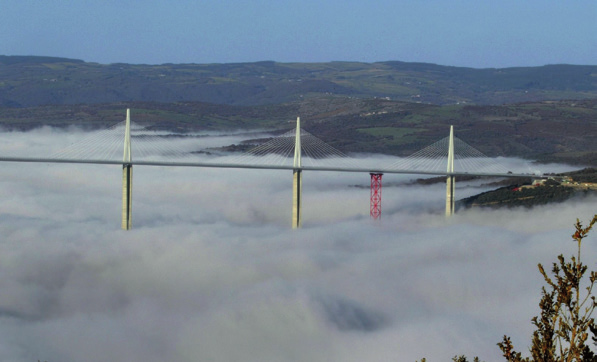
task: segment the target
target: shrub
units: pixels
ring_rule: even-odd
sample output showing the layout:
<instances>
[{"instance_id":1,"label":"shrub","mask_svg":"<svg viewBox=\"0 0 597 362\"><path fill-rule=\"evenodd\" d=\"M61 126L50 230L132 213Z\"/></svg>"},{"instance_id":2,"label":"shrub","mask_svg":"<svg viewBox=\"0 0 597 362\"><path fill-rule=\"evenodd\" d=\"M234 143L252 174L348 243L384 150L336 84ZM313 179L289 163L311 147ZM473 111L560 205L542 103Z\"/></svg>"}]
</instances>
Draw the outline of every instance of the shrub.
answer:
<instances>
[{"instance_id":1,"label":"shrub","mask_svg":"<svg viewBox=\"0 0 597 362\"><path fill-rule=\"evenodd\" d=\"M591 294L597 278L597 272L590 271L588 283L583 280L588 268L581 262L581 250L582 242L597 221L596 214L587 227L583 227L578 219L575 225L576 230L572 237L577 243L577 256L571 256L568 262L562 255L558 256L558 262L552 264L551 277L540 263L537 267L544 278L547 285L542 288L542 297L539 305L541 312L539 316L533 318L532 322L536 329L533 333L532 343L530 349L531 356L523 358L520 352L515 350L509 337L505 336L498 345L506 359L511 362L548 362L597 361L597 356L592 352L587 343L589 332L593 334L593 343L597 342L597 327L591 315L597 306L596 298Z\"/></svg>"}]
</instances>

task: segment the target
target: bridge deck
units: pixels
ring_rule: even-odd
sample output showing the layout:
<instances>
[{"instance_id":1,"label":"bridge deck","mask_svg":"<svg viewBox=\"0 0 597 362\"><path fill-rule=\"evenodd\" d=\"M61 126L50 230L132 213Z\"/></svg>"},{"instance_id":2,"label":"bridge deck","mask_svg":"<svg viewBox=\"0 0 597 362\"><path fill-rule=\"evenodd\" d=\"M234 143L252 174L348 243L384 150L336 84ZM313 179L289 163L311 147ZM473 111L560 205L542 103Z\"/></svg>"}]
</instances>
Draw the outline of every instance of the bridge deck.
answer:
<instances>
[{"instance_id":1,"label":"bridge deck","mask_svg":"<svg viewBox=\"0 0 597 362\"><path fill-rule=\"evenodd\" d=\"M241 169L260 169L283 170L295 170L294 166L276 165L242 164L199 162L173 162L151 161L133 161L129 162L110 160L91 160L69 159L33 158L11 157L0 157L0 162L17 162L40 163L58 163L81 164L126 165L153 166L180 167L232 168ZM300 166L300 170L315 171L340 172L355 172L374 173L397 174L409 174L439 176L468 176L491 177L524 177L545 178L548 176L533 174L507 173L489 173L467 172L449 172L414 170L402 170L378 168L350 168L334 167Z\"/></svg>"}]
</instances>

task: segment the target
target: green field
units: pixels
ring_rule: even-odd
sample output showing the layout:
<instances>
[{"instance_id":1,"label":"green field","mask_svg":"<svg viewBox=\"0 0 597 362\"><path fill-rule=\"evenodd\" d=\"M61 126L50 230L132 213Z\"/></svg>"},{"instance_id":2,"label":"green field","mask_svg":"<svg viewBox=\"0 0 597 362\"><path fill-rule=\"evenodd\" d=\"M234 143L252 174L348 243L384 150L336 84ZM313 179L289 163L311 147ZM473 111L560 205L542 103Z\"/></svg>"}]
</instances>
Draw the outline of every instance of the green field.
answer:
<instances>
[{"instance_id":1,"label":"green field","mask_svg":"<svg viewBox=\"0 0 597 362\"><path fill-rule=\"evenodd\" d=\"M421 129L411 128L383 127L376 128L364 128L358 129L358 131L375 137L384 139L385 143L389 145L396 146L411 143L417 139L416 133L421 132Z\"/></svg>"}]
</instances>

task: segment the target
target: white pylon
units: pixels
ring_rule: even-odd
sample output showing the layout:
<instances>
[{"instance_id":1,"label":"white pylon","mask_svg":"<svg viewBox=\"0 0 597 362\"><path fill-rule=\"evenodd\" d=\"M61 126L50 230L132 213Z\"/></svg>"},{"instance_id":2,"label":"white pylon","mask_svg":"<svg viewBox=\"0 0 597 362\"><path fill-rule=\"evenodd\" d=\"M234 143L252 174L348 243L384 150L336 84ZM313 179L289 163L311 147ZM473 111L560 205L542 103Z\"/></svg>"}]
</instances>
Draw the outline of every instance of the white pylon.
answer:
<instances>
[{"instance_id":1,"label":"white pylon","mask_svg":"<svg viewBox=\"0 0 597 362\"><path fill-rule=\"evenodd\" d=\"M455 189L455 179L452 174L454 171L454 142L453 127L451 124L450 128L449 145L448 151L447 172L448 174L446 182L446 206L445 215L450 216L454 213L455 209L454 195Z\"/></svg>"},{"instance_id":2,"label":"white pylon","mask_svg":"<svg viewBox=\"0 0 597 362\"><path fill-rule=\"evenodd\" d=\"M122 199L122 229L127 230L132 229L132 163L131 147L130 132L130 109L127 109L126 115L125 130L123 165L123 176Z\"/></svg>"},{"instance_id":3,"label":"white pylon","mask_svg":"<svg viewBox=\"0 0 597 362\"><path fill-rule=\"evenodd\" d=\"M295 148L293 168L293 195L292 218L292 228L295 229L300 228L302 223L301 214L301 200L302 180L301 159L300 118L301 117L297 117L296 131L295 140Z\"/></svg>"},{"instance_id":4,"label":"white pylon","mask_svg":"<svg viewBox=\"0 0 597 362\"><path fill-rule=\"evenodd\" d=\"M131 150L130 129L130 109L127 109L126 113L125 130L124 149L123 162L130 162L132 161Z\"/></svg>"},{"instance_id":5,"label":"white pylon","mask_svg":"<svg viewBox=\"0 0 597 362\"><path fill-rule=\"evenodd\" d=\"M295 139L295 143L294 162L293 167L296 169L301 167L301 140L300 135L301 131L300 126L300 117L297 117L296 130Z\"/></svg>"}]
</instances>

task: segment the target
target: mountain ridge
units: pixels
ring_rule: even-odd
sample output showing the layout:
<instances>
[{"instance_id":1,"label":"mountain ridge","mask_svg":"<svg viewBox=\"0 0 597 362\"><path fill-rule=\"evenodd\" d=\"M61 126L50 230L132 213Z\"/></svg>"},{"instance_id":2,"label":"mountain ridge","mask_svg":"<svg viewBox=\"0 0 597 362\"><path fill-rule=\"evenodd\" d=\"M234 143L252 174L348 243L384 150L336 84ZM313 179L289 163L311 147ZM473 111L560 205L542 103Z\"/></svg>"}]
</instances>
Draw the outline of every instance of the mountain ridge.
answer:
<instances>
[{"instance_id":1,"label":"mountain ridge","mask_svg":"<svg viewBox=\"0 0 597 362\"><path fill-rule=\"evenodd\" d=\"M284 103L328 95L361 98L378 98L443 105L450 104L468 104L491 105L549 100L597 98L597 66L557 64L535 67L473 68L437 65L438 64L392 61L370 63L339 61L323 63L282 63L271 61L244 63L186 64L165 64L155 65L118 63L108 64L92 63L77 59L50 57L0 55L0 105L7 107L26 107L50 104L91 104L138 101L175 102L187 101L250 106Z\"/></svg>"}]
</instances>

